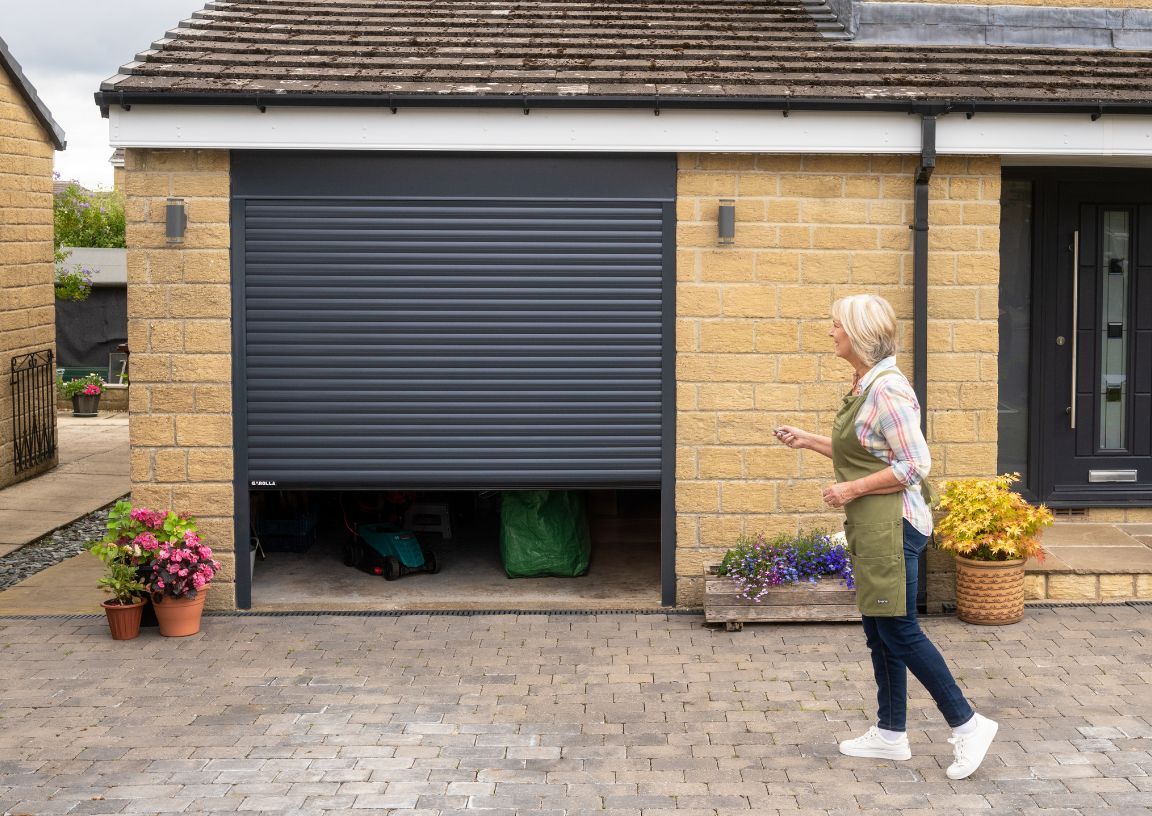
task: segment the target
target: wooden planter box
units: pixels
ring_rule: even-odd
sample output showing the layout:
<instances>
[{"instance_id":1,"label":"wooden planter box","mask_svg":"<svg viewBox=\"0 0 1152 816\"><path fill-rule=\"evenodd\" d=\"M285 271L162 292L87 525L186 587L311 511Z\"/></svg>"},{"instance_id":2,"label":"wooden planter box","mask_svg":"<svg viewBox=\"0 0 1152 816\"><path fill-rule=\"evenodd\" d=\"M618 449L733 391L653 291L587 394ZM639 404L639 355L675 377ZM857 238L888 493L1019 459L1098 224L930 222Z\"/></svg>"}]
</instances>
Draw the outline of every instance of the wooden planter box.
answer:
<instances>
[{"instance_id":1,"label":"wooden planter box","mask_svg":"<svg viewBox=\"0 0 1152 816\"><path fill-rule=\"evenodd\" d=\"M860 615L856 606L856 594L854 589L845 588L840 578L824 578L814 584L783 585L771 588L762 600L757 603L741 597L735 584L730 578L717 576L719 564L705 565L705 617L708 624L725 624L726 631L740 631L745 622L808 622L859 621Z\"/></svg>"}]
</instances>

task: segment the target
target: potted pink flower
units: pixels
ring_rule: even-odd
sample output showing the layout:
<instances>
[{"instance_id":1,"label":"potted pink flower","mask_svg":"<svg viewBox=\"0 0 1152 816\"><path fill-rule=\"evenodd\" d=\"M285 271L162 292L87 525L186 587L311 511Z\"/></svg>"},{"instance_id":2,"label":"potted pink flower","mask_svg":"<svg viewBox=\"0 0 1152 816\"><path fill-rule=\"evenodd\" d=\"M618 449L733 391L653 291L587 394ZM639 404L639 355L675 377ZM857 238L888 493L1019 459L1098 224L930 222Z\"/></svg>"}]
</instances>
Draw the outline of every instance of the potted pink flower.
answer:
<instances>
[{"instance_id":1,"label":"potted pink flower","mask_svg":"<svg viewBox=\"0 0 1152 816\"><path fill-rule=\"evenodd\" d=\"M94 372L87 375L70 380L62 385L64 396L72 401L73 407L73 415L79 417L93 417L98 415L99 401L106 385L105 381Z\"/></svg>"},{"instance_id":2,"label":"potted pink flower","mask_svg":"<svg viewBox=\"0 0 1152 816\"><path fill-rule=\"evenodd\" d=\"M198 632L208 586L221 568L221 564L213 558L212 550L202 542L197 532L194 519L169 512L164 521L165 537L156 539L147 585L156 611L161 635L178 637L191 635Z\"/></svg>"},{"instance_id":3,"label":"potted pink flower","mask_svg":"<svg viewBox=\"0 0 1152 816\"><path fill-rule=\"evenodd\" d=\"M222 566L213 558L211 549L201 541L193 518L170 511L158 511L143 507L133 507L127 500L116 503L110 512L105 542L121 548L137 572L146 594L151 599L161 636L185 636L198 633L207 587Z\"/></svg>"}]
</instances>

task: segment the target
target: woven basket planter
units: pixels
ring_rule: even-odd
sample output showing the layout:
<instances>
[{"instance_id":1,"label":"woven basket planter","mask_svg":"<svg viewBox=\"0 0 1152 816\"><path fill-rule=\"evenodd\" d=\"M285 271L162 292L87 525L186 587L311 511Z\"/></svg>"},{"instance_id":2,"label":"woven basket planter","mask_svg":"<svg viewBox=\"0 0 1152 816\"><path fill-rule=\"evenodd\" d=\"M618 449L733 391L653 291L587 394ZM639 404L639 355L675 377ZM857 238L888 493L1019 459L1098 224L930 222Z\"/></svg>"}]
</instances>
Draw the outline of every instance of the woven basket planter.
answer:
<instances>
[{"instance_id":1,"label":"woven basket planter","mask_svg":"<svg viewBox=\"0 0 1152 816\"><path fill-rule=\"evenodd\" d=\"M1025 580L1024 559L1000 562L977 561L956 556L956 595L957 615L960 620L969 623L983 625L1003 625L1019 622L1024 616L1024 590Z\"/></svg>"},{"instance_id":2,"label":"woven basket planter","mask_svg":"<svg viewBox=\"0 0 1152 816\"><path fill-rule=\"evenodd\" d=\"M739 631L745 622L754 623L857 621L861 618L856 606L856 590L845 587L839 578L824 578L813 584L783 585L771 588L760 602L751 601L741 596L735 584L730 578L716 575L720 565L712 564L704 567L705 587L705 621L710 624L723 623L728 631Z\"/></svg>"}]
</instances>

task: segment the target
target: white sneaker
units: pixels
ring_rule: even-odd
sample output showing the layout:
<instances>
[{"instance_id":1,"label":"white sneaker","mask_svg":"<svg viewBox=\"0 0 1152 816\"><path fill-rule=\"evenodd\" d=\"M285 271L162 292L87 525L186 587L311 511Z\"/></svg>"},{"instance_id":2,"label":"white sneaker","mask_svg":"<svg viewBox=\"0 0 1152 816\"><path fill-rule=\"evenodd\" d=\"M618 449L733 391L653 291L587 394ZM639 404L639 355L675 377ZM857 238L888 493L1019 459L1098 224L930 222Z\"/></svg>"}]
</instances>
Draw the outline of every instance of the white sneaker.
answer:
<instances>
[{"instance_id":1,"label":"white sneaker","mask_svg":"<svg viewBox=\"0 0 1152 816\"><path fill-rule=\"evenodd\" d=\"M977 713L973 716L977 719L976 731L966 736L953 736L947 740L954 745L955 760L946 771L948 778L958 780L968 777L979 768L998 730L998 723Z\"/></svg>"},{"instance_id":2,"label":"white sneaker","mask_svg":"<svg viewBox=\"0 0 1152 816\"><path fill-rule=\"evenodd\" d=\"M839 744L840 753L850 756L896 760L907 760L912 757L906 732L898 742L890 742L882 737L877 727L872 725L865 734L859 737L844 741Z\"/></svg>"}]
</instances>

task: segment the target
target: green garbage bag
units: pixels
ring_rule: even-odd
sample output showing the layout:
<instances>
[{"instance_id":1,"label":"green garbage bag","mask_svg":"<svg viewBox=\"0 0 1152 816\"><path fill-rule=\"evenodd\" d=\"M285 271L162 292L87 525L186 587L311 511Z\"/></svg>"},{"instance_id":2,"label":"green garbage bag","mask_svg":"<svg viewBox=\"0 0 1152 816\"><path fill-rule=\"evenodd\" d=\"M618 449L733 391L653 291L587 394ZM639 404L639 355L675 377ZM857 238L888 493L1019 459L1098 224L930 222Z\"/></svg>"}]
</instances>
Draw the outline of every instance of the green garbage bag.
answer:
<instances>
[{"instance_id":1,"label":"green garbage bag","mask_svg":"<svg viewBox=\"0 0 1152 816\"><path fill-rule=\"evenodd\" d=\"M583 494L571 491L509 491L502 494L500 551L508 578L554 576L573 577L587 574L591 547Z\"/></svg>"}]
</instances>

